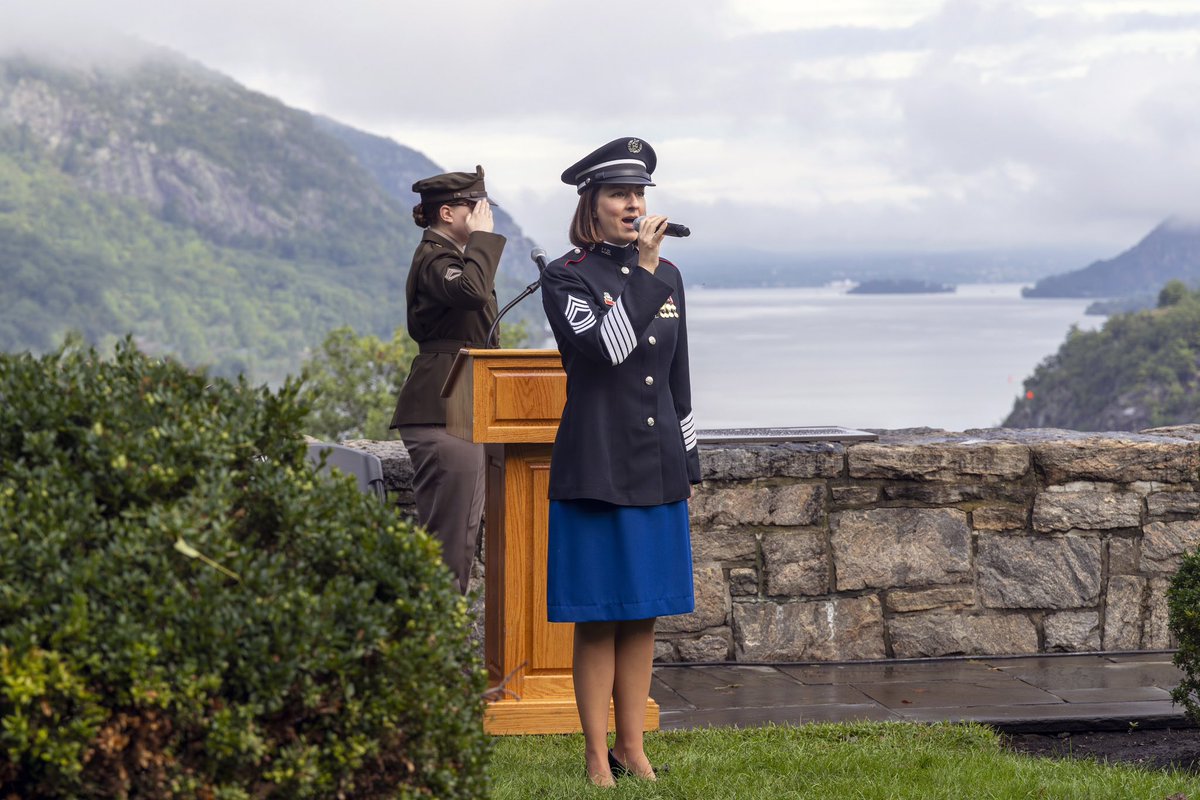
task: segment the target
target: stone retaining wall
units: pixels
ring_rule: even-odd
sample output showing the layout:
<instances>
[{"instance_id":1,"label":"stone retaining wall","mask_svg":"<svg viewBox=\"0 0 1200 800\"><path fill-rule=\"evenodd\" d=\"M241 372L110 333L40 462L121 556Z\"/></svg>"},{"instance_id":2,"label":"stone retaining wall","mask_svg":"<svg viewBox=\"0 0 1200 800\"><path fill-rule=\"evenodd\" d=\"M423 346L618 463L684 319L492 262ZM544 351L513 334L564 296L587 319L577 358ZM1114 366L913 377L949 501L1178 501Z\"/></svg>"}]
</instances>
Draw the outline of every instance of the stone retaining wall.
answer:
<instances>
[{"instance_id":1,"label":"stone retaining wall","mask_svg":"<svg viewBox=\"0 0 1200 800\"><path fill-rule=\"evenodd\" d=\"M1184 553L1200 543L1200 425L1126 434L1086 434L1061 430L884 431L878 442L702 446L703 478L691 504L696 600L693 614L659 619L656 658L661 661L813 661L1046 652L1155 649L1171 647L1164 592ZM384 459L389 486L402 505L411 506L411 468L400 443L358 442Z\"/></svg>"}]
</instances>

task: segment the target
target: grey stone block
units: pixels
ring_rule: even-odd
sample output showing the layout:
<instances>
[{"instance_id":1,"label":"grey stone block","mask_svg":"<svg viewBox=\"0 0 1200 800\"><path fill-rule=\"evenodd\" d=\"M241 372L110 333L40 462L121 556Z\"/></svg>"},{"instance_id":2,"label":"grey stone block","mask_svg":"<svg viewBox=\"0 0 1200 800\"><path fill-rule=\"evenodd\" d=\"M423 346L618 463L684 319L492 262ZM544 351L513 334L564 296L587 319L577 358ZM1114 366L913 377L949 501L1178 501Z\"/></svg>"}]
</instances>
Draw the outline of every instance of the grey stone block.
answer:
<instances>
[{"instance_id":1,"label":"grey stone block","mask_svg":"<svg viewBox=\"0 0 1200 800\"><path fill-rule=\"evenodd\" d=\"M970 533L965 512L954 509L926 509L886 508L862 511L848 511L831 515L832 540L838 591L959 583L970 570Z\"/></svg>"},{"instance_id":2,"label":"grey stone block","mask_svg":"<svg viewBox=\"0 0 1200 800\"><path fill-rule=\"evenodd\" d=\"M1033 528L1040 531L1097 530L1138 527L1141 523L1142 498L1134 493L1092 492L1044 492L1037 495L1033 510Z\"/></svg>"},{"instance_id":3,"label":"grey stone block","mask_svg":"<svg viewBox=\"0 0 1200 800\"><path fill-rule=\"evenodd\" d=\"M886 654L882 613L878 597L868 597L776 603L767 602L735 604L733 610L735 651L738 661L861 660L883 658Z\"/></svg>"},{"instance_id":4,"label":"grey stone block","mask_svg":"<svg viewBox=\"0 0 1200 800\"><path fill-rule=\"evenodd\" d=\"M872 443L856 444L848 450L849 471L852 478L878 478L898 480L960 481L967 476L981 477L989 476L1010 480L1017 480L1028 472L1030 464L1029 448L1024 445L1005 442L931 442L915 444L896 444Z\"/></svg>"},{"instance_id":5,"label":"grey stone block","mask_svg":"<svg viewBox=\"0 0 1200 800\"><path fill-rule=\"evenodd\" d=\"M1039 649L1036 626L1024 615L977 616L942 611L897 615L887 622L895 658L934 657L956 655L1002 654L1036 653Z\"/></svg>"},{"instance_id":6,"label":"grey stone block","mask_svg":"<svg viewBox=\"0 0 1200 800\"><path fill-rule=\"evenodd\" d=\"M1143 624L1143 596L1147 583L1144 578L1134 576L1114 575L1109 578L1105 606L1105 616L1102 640L1103 650L1134 650L1140 647Z\"/></svg>"},{"instance_id":7,"label":"grey stone block","mask_svg":"<svg viewBox=\"0 0 1200 800\"><path fill-rule=\"evenodd\" d=\"M985 534L978 538L978 576L980 593L984 606L995 608L1055 609L1076 609L1094 606L1099 602L1101 573L1101 545L1098 537L1079 537L1011 536L999 534Z\"/></svg>"},{"instance_id":8,"label":"grey stone block","mask_svg":"<svg viewBox=\"0 0 1200 800\"><path fill-rule=\"evenodd\" d=\"M1083 652L1099 650L1101 641L1100 628L1100 613L1095 611L1064 611L1046 615L1043 624L1045 639L1045 650L1049 652Z\"/></svg>"},{"instance_id":9,"label":"grey stone block","mask_svg":"<svg viewBox=\"0 0 1200 800\"><path fill-rule=\"evenodd\" d=\"M829 565L824 533L820 530L802 530L798 531L764 533L762 542L763 562L767 579L767 594L773 596L812 596L826 594L829 590Z\"/></svg>"},{"instance_id":10,"label":"grey stone block","mask_svg":"<svg viewBox=\"0 0 1200 800\"><path fill-rule=\"evenodd\" d=\"M1083 438L1031 444L1034 461L1044 473L1049 484L1056 484L1079 480L1127 483L1138 481L1154 481L1172 483L1183 483L1195 479L1200 463L1200 447L1196 443L1133 437L1126 438L1092 434Z\"/></svg>"},{"instance_id":11,"label":"grey stone block","mask_svg":"<svg viewBox=\"0 0 1200 800\"><path fill-rule=\"evenodd\" d=\"M1154 521L1144 527L1141 549L1141 572L1146 573L1173 573L1177 571L1185 553L1195 550L1200 543L1200 521L1187 520L1171 522Z\"/></svg>"}]
</instances>

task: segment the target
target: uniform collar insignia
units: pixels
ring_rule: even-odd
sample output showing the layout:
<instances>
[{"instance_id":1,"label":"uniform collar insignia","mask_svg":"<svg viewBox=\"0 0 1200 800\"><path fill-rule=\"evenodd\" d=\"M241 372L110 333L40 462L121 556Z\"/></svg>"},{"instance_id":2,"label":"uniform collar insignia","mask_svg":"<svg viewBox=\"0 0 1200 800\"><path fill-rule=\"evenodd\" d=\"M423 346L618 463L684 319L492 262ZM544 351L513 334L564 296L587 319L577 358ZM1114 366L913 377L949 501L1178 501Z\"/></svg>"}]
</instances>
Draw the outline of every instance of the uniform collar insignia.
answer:
<instances>
[{"instance_id":1,"label":"uniform collar insignia","mask_svg":"<svg viewBox=\"0 0 1200 800\"><path fill-rule=\"evenodd\" d=\"M607 242L602 242L592 246L594 251L613 260L622 265L627 265L632 263L636 260L638 252L636 243L632 243L625 245L618 245Z\"/></svg>"}]
</instances>

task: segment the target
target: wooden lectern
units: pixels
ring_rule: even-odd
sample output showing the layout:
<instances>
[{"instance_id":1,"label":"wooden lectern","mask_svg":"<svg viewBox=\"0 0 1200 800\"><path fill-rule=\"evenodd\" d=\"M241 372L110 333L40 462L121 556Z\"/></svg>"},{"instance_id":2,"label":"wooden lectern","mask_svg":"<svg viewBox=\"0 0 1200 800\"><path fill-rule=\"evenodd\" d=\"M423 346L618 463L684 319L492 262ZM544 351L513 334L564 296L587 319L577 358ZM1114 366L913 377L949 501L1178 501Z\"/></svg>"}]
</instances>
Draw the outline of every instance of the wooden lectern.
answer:
<instances>
[{"instance_id":1,"label":"wooden lectern","mask_svg":"<svg viewBox=\"0 0 1200 800\"><path fill-rule=\"evenodd\" d=\"M488 704L484 722L486 732L493 734L571 733L580 731L571 675L573 625L547 622L546 587L549 471L551 450L566 397L566 380L558 350L464 350L460 351L442 393L448 399L447 430L459 438L486 445L487 461L485 623L485 656L490 686L497 686L509 675L506 698ZM651 699L647 705L646 730L656 730L659 725L659 706Z\"/></svg>"}]
</instances>

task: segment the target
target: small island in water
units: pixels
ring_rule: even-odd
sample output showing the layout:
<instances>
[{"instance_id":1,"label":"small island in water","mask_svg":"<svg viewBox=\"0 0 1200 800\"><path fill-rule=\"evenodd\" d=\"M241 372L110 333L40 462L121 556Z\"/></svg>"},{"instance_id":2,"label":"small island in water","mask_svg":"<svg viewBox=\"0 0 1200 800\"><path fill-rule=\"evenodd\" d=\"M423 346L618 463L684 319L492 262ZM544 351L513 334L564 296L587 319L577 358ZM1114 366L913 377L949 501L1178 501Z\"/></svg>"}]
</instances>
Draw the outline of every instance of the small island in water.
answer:
<instances>
[{"instance_id":1,"label":"small island in water","mask_svg":"<svg viewBox=\"0 0 1200 800\"><path fill-rule=\"evenodd\" d=\"M847 292L851 294L915 294L938 293L950 293L956 290L955 285L915 279L869 279L860 283Z\"/></svg>"}]
</instances>

